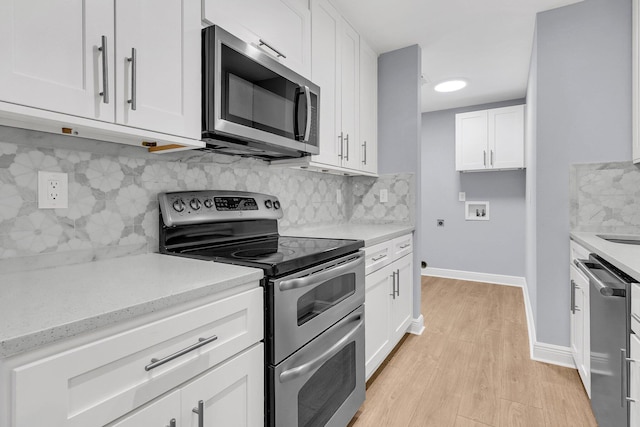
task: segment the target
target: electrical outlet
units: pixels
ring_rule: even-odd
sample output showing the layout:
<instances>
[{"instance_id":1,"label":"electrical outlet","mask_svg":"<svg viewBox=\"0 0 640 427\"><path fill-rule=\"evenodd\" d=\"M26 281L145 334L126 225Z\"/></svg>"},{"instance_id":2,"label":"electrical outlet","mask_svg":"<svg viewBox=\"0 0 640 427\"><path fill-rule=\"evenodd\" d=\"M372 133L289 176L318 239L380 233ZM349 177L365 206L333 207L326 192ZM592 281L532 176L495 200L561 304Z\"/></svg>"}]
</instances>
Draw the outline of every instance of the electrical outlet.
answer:
<instances>
[{"instance_id":1,"label":"electrical outlet","mask_svg":"<svg viewBox=\"0 0 640 427\"><path fill-rule=\"evenodd\" d=\"M337 189L336 192L336 200L337 204L342 204L342 194L341 189Z\"/></svg>"},{"instance_id":2,"label":"electrical outlet","mask_svg":"<svg viewBox=\"0 0 640 427\"><path fill-rule=\"evenodd\" d=\"M466 201L466 193L464 192L459 192L459 201Z\"/></svg>"},{"instance_id":3,"label":"electrical outlet","mask_svg":"<svg viewBox=\"0 0 640 427\"><path fill-rule=\"evenodd\" d=\"M65 173L38 171L38 208L41 209L64 208L68 208L68 175Z\"/></svg>"},{"instance_id":4,"label":"electrical outlet","mask_svg":"<svg viewBox=\"0 0 640 427\"><path fill-rule=\"evenodd\" d=\"M380 203L387 203L388 201L388 190L386 189L381 189L380 192Z\"/></svg>"}]
</instances>

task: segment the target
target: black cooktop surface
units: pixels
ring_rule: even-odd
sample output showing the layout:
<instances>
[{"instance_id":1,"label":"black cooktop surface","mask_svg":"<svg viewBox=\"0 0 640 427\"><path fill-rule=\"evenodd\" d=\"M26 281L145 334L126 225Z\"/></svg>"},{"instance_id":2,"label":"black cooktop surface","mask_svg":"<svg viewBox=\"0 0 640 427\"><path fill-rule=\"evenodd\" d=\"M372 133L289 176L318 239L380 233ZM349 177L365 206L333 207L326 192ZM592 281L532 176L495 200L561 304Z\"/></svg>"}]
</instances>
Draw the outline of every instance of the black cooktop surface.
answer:
<instances>
[{"instance_id":1,"label":"black cooktop surface","mask_svg":"<svg viewBox=\"0 0 640 427\"><path fill-rule=\"evenodd\" d=\"M270 236L238 242L185 249L180 250L181 255L197 258L258 268L262 268L267 276L274 277L291 273L355 251L364 246L364 241L358 240L313 238L278 236Z\"/></svg>"}]
</instances>

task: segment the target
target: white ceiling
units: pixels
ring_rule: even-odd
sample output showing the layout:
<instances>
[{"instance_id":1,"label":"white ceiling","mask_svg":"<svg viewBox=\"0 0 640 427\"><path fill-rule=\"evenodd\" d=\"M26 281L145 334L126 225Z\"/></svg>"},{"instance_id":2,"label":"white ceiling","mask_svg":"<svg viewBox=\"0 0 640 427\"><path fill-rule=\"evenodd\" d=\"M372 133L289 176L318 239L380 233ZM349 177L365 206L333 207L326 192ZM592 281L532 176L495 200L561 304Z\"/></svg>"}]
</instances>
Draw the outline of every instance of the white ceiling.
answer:
<instances>
[{"instance_id":1,"label":"white ceiling","mask_svg":"<svg viewBox=\"0 0 640 427\"><path fill-rule=\"evenodd\" d=\"M422 72L424 79L422 87L422 111L427 112L525 97L536 13L578 2L582 0L332 0L335 5L376 52L383 53L415 44L422 47ZM452 78L465 78L469 83L466 88L458 92L444 94L433 91L434 84Z\"/></svg>"}]
</instances>

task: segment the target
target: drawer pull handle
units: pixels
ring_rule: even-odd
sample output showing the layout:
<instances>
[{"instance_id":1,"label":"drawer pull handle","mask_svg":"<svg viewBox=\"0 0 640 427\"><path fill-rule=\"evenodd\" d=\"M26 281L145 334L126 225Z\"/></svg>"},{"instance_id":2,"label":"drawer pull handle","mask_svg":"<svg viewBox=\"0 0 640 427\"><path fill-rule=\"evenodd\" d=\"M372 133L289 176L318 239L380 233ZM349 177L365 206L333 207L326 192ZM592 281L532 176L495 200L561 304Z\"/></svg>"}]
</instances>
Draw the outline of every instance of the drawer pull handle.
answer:
<instances>
[{"instance_id":1,"label":"drawer pull handle","mask_svg":"<svg viewBox=\"0 0 640 427\"><path fill-rule=\"evenodd\" d=\"M403 245L402 246L401 244L400 249L404 249L411 246L412 245L408 243Z\"/></svg>"},{"instance_id":2,"label":"drawer pull handle","mask_svg":"<svg viewBox=\"0 0 640 427\"><path fill-rule=\"evenodd\" d=\"M199 338L198 342L190 346L168 356L162 359L152 358L150 364L145 366L145 371L149 371L168 362L173 360L186 354L194 350L212 342L219 338L215 335L208 338Z\"/></svg>"},{"instance_id":3,"label":"drawer pull handle","mask_svg":"<svg viewBox=\"0 0 640 427\"><path fill-rule=\"evenodd\" d=\"M387 257L387 256L388 255L385 254L381 255L377 257L372 257L372 261L374 261L375 262Z\"/></svg>"},{"instance_id":4,"label":"drawer pull handle","mask_svg":"<svg viewBox=\"0 0 640 427\"><path fill-rule=\"evenodd\" d=\"M170 423L168 427L176 427L176 419L174 418L170 420Z\"/></svg>"}]
</instances>

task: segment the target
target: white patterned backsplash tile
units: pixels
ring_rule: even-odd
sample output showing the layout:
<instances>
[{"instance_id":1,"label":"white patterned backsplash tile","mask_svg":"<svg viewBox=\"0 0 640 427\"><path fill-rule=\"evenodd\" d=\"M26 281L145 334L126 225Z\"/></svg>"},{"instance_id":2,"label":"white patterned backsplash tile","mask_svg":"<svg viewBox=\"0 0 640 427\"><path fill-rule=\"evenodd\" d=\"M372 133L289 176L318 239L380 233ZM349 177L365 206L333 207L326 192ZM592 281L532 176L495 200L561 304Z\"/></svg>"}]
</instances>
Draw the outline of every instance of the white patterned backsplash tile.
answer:
<instances>
[{"instance_id":1,"label":"white patterned backsplash tile","mask_svg":"<svg viewBox=\"0 0 640 427\"><path fill-rule=\"evenodd\" d=\"M571 166L570 176L571 194L570 213L571 229L577 231L600 231L616 233L640 233L640 167L629 162L598 164L577 164Z\"/></svg>"},{"instance_id":2,"label":"white patterned backsplash tile","mask_svg":"<svg viewBox=\"0 0 640 427\"><path fill-rule=\"evenodd\" d=\"M168 191L217 189L262 192L277 196L283 205L284 216L280 223L281 227L343 223L350 221L376 223L414 223L414 175L407 174L383 176L379 178L346 177L271 166L260 160L193 151L156 155L138 148L48 134L0 126L0 268L4 271L32 266L35 261L38 267L147 252L156 252L158 245L158 218L157 193ZM37 210L37 171L67 172L69 179L69 209ZM382 187L388 190L389 203L379 203L379 191ZM337 190L342 193L343 203L337 204Z\"/></svg>"}]
</instances>

